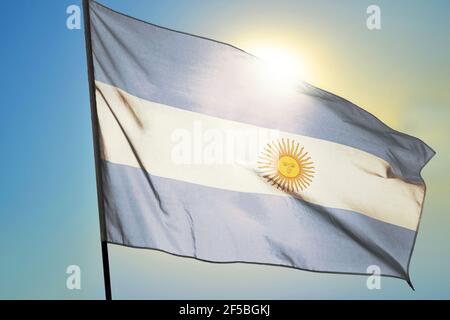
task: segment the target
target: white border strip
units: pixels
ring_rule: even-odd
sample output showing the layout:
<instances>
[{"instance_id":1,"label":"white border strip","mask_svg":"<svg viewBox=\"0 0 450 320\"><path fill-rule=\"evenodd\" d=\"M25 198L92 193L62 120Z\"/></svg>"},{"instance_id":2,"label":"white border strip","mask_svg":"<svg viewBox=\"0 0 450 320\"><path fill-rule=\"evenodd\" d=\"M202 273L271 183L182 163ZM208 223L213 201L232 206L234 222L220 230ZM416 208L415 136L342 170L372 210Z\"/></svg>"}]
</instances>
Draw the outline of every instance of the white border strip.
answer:
<instances>
[{"instance_id":1,"label":"white border strip","mask_svg":"<svg viewBox=\"0 0 450 320\"><path fill-rule=\"evenodd\" d=\"M192 133L192 138L200 125L201 132L214 132L225 135L226 132L243 133L242 140L246 140L245 133L258 131L258 137L268 144L278 132L272 130L192 112L152 102L133 96L118 88L96 81L97 105L101 135L102 158L111 162L141 168L154 175L222 189L244 192L290 196L270 185L255 172L256 160L261 148L249 156L237 155L239 159L246 159L245 163L206 163L200 159L193 159L193 163L180 163L174 159L174 140L180 132ZM307 150L313 159L316 172L311 187L298 193L298 197L306 201L323 206L354 211L382 221L404 227L413 230L417 229L424 193L424 186L406 182L392 175L392 170L387 162L361 150L324 140L304 136L285 133L279 133L281 138L295 139Z\"/></svg>"}]
</instances>

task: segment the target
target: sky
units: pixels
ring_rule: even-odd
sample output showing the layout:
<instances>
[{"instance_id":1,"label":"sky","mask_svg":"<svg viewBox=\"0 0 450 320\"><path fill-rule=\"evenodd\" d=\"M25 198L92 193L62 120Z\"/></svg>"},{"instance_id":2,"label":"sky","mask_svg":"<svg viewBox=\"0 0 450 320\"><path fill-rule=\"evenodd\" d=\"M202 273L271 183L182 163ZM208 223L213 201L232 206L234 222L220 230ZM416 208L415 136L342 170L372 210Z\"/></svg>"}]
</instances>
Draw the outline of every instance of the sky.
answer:
<instances>
[{"instance_id":1,"label":"sky","mask_svg":"<svg viewBox=\"0 0 450 320\"><path fill-rule=\"evenodd\" d=\"M301 67L301 74L307 82L350 100L378 117L394 129L419 137L438 152L422 173L427 185L427 196L410 271L416 291L412 291L406 283L398 279L382 278L382 290L368 290L364 276L321 274L271 266L240 264L214 264L176 257L159 252L110 246L110 263L114 298L127 299L411 299L450 298L450 199L449 146L450 122L450 26L448 1L379 1L223 0L199 1L178 0L156 1L132 0L103 0L99 2L124 13L163 26L227 42L257 55L268 48L287 55ZM0 11L5 13L0 20L2 47L0 63L2 96L0 115L0 299L104 299L104 293L87 77L83 30L68 30L66 8L72 4L81 5L81 1L23 1L0 1ZM366 28L366 7L376 3L381 9L382 30L371 31ZM81 290L67 290L66 285L66 267L77 264L81 269Z\"/></svg>"}]
</instances>

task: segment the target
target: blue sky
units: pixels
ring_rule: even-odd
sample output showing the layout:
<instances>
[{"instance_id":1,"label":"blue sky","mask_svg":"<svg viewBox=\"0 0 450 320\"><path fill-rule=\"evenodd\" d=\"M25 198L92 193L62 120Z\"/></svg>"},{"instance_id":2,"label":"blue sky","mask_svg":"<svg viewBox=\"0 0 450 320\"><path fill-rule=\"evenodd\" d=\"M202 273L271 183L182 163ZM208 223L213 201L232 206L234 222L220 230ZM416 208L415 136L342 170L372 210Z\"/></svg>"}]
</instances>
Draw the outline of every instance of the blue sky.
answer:
<instances>
[{"instance_id":1,"label":"blue sky","mask_svg":"<svg viewBox=\"0 0 450 320\"><path fill-rule=\"evenodd\" d=\"M446 272L450 269L449 201L447 196L450 178L446 165L450 160L448 143L450 112L450 45L448 41L450 3L446 1L253 1L180 1L106 0L100 2L115 9L154 23L231 43L250 51L257 45L281 47L306 65L305 80L349 99L370 111L395 128L421 138L437 151L437 155L423 173L428 185L428 193L421 226L411 267L411 274L417 290L413 293L403 281L385 278L379 291L367 291L364 277L327 275L273 267L237 264L215 265L149 251L114 247L110 249L114 296L118 298L358 298L450 298L450 280ZM1 78L2 96L0 124L1 169L0 198L0 298L77 299L103 299L103 284L87 78L83 30L69 30L65 27L67 6L81 1L30 1L0 2L0 10L5 13L0 21L0 32L2 40ZM375 2L382 9L382 31L368 31L365 27L365 8ZM70 291L65 288L66 267L72 264L80 265L82 272L82 291Z\"/></svg>"}]
</instances>

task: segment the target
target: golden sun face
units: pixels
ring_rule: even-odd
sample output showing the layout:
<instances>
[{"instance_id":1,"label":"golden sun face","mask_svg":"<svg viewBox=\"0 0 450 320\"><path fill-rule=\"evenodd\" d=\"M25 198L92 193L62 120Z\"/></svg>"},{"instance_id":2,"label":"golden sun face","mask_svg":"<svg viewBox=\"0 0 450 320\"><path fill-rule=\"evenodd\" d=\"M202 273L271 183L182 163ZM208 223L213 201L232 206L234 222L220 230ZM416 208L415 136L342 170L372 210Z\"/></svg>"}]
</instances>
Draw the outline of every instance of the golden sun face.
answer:
<instances>
[{"instance_id":1,"label":"golden sun face","mask_svg":"<svg viewBox=\"0 0 450 320\"><path fill-rule=\"evenodd\" d=\"M258 162L258 170L261 176L278 188L288 192L297 192L306 189L311 183L314 176L314 164L307 152L300 145L297 141L285 138L275 141L267 145L260 155Z\"/></svg>"}]
</instances>

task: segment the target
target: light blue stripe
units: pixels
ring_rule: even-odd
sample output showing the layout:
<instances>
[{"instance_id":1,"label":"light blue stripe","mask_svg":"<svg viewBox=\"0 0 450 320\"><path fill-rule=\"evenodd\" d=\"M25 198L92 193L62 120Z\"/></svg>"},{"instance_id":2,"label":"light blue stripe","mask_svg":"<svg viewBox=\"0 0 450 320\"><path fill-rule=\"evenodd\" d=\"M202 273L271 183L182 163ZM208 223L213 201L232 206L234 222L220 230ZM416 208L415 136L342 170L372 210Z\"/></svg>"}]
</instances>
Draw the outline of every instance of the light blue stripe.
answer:
<instances>
[{"instance_id":1,"label":"light blue stripe","mask_svg":"<svg viewBox=\"0 0 450 320\"><path fill-rule=\"evenodd\" d=\"M336 142L363 150L384 159L391 164L394 174L412 181L422 181L420 174L421 169L434 153L427 145L415 138L392 130L370 114L347 101L334 95L308 85L306 89L301 89L295 97L283 101L273 96L271 91L264 87L254 88L245 84L255 84L257 79L247 71L252 68L256 58L234 47L221 43L151 25L114 12L91 1L92 34L95 75L95 79L122 89L133 95L152 101L204 114Z\"/></svg>"},{"instance_id":2,"label":"light blue stripe","mask_svg":"<svg viewBox=\"0 0 450 320\"><path fill-rule=\"evenodd\" d=\"M415 238L415 232L353 212L314 205L294 198L229 191L153 176L141 169L103 161L102 165L108 241L129 246L159 249L175 254L194 257L208 261L227 262L239 261L280 265L316 271L352 273L365 273L369 265L379 265L382 274L406 278L408 262Z\"/></svg>"}]
</instances>

